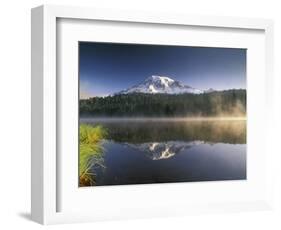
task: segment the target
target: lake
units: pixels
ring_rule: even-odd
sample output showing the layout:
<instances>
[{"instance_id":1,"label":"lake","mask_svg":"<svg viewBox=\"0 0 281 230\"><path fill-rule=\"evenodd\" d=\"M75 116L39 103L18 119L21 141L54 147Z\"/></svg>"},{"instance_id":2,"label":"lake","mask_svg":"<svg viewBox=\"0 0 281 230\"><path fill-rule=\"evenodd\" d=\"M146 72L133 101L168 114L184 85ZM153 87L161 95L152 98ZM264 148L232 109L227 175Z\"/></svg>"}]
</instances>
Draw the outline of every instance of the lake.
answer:
<instances>
[{"instance_id":1,"label":"lake","mask_svg":"<svg viewBox=\"0 0 281 230\"><path fill-rule=\"evenodd\" d=\"M106 139L101 142L103 149L103 165L93 165L91 170L96 176L95 178L97 186L108 185L143 184L152 183L184 182L229 180L241 180L246 179L246 120L232 119L225 120L221 119L189 119L99 119L80 118L80 124L85 123L92 126L101 125L108 131L108 135Z\"/></svg>"}]
</instances>

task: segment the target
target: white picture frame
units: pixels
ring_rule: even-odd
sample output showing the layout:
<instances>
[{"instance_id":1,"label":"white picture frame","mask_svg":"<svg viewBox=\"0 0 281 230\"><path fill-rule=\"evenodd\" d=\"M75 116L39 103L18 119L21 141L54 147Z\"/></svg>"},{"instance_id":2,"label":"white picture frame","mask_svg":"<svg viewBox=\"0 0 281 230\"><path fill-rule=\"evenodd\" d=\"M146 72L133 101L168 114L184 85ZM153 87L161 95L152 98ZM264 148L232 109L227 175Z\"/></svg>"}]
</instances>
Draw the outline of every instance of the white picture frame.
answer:
<instances>
[{"instance_id":1,"label":"white picture frame","mask_svg":"<svg viewBox=\"0 0 281 230\"><path fill-rule=\"evenodd\" d=\"M274 102L272 89L273 83L273 24L272 20L224 17L180 15L146 12L120 11L73 7L45 5L32 9L32 166L31 211L33 220L42 224L50 224L89 221L157 216L163 216L180 215L210 212L218 212L252 210L262 210L271 208L272 189L271 168L271 154L269 144L269 134L272 127L271 120ZM262 37L256 45L263 44L260 55L257 68L261 68L260 79L256 84L248 81L248 87L252 88L248 104L257 110L250 111L248 120L259 108L255 107L253 98L257 95L259 88L263 89L260 97L266 107L266 113L250 122L251 136L247 136L250 142L256 138L266 138L267 142L258 146L264 150L259 161L253 166L258 170L261 166L262 180L251 190L242 190L244 185L228 184L229 188L238 189L235 193L240 194L234 199L229 199L219 194L222 200L205 198L202 203L196 201L192 203L169 200L164 206L159 203L148 203L152 206L142 205L128 198L138 195L135 185L125 186L108 192L103 189L99 190L100 194L104 192L109 195L122 193L119 198L126 203L123 207L119 207L109 211L110 203L104 209L100 207L92 211L88 210L82 211L83 207L70 194L59 192L60 182L59 176L61 163L57 153L60 143L58 143L58 118L60 110L58 100L61 88L59 86L57 77L58 73L58 28L62 18L72 22L77 20L102 22L114 26L114 22L129 23L131 27L135 23L149 25L156 27L179 27L183 29L187 26L201 29L240 30L244 32L251 31L257 31L262 33ZM185 191L186 183L179 184L171 184L136 186L144 194L151 189L156 193L163 189L167 189L172 195L180 190ZM196 194L201 189L212 189L216 186L223 190L222 181L218 184L206 185L197 184L188 186L196 187L192 194ZM262 136L253 136L255 123L260 121L260 119L264 119ZM59 201L67 196L67 201L74 201L65 209L61 209ZM251 200L247 196L243 197L243 192L247 193L258 188L262 188L262 192L257 191ZM84 190L82 196L89 197L89 191ZM86 28L81 34L85 34L86 38L88 33ZM74 87L75 83L69 83L68 87ZM139 199L143 203L145 195ZM252 62L254 67L255 58Z\"/></svg>"}]
</instances>

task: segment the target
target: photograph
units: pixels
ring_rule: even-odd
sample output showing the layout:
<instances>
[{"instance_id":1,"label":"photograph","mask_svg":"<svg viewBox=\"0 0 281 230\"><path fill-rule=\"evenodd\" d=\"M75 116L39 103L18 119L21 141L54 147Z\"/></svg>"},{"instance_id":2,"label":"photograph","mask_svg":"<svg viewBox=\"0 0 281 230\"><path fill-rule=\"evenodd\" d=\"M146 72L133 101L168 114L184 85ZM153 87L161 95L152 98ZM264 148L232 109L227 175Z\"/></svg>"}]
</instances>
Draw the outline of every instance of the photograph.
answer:
<instances>
[{"instance_id":1,"label":"photograph","mask_svg":"<svg viewBox=\"0 0 281 230\"><path fill-rule=\"evenodd\" d=\"M95 42L78 41L79 120L77 137L79 141L78 158L78 187L117 185L149 184L166 183L220 181L235 180L247 180L247 174L247 49L227 47L208 47L172 45Z\"/></svg>"}]
</instances>

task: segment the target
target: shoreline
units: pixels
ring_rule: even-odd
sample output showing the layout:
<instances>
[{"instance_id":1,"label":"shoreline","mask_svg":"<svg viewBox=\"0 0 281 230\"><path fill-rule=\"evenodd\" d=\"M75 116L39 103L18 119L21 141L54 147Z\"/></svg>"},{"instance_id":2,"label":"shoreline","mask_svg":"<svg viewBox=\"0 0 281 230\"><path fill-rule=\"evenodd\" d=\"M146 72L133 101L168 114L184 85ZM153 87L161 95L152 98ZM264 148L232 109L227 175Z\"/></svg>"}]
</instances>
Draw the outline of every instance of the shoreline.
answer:
<instances>
[{"instance_id":1,"label":"shoreline","mask_svg":"<svg viewBox=\"0 0 281 230\"><path fill-rule=\"evenodd\" d=\"M185 122L192 121L246 121L248 117L80 117L79 122L83 122L81 123L87 122L100 121L107 122L105 121L112 122L162 122L180 122L187 121Z\"/></svg>"}]
</instances>

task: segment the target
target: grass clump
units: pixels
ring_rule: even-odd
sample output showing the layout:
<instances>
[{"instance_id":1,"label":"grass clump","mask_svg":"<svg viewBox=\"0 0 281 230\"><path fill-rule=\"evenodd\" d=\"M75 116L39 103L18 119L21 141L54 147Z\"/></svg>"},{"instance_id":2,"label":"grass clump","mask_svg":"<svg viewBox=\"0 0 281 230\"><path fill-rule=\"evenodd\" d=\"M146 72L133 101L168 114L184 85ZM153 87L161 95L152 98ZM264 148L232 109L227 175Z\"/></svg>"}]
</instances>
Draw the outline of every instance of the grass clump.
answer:
<instances>
[{"instance_id":1,"label":"grass clump","mask_svg":"<svg viewBox=\"0 0 281 230\"><path fill-rule=\"evenodd\" d=\"M107 136L107 132L105 128L100 125L94 126L83 124L80 127L80 135L79 146L80 150L79 169L79 186L90 186L95 185L95 174L90 170L94 166L103 166L103 156L104 150L102 147L100 142Z\"/></svg>"}]
</instances>

